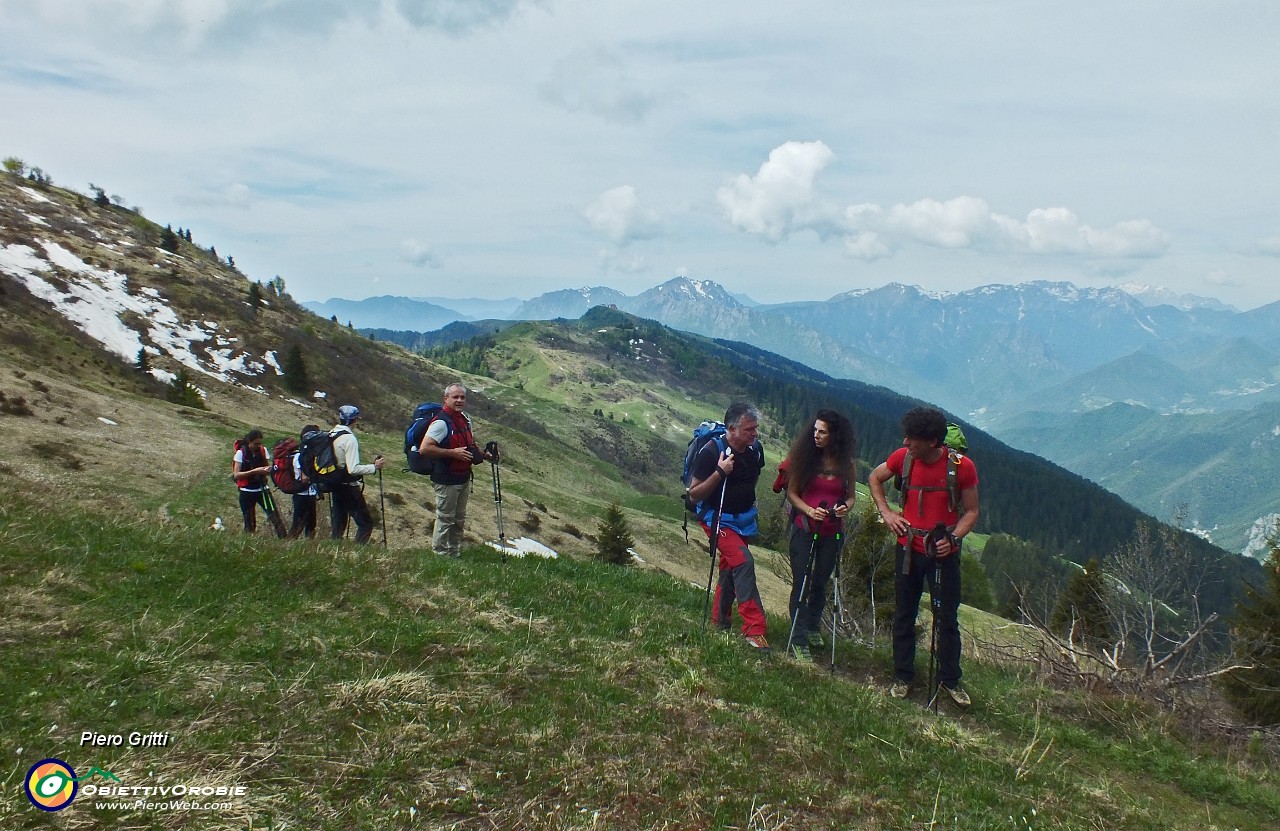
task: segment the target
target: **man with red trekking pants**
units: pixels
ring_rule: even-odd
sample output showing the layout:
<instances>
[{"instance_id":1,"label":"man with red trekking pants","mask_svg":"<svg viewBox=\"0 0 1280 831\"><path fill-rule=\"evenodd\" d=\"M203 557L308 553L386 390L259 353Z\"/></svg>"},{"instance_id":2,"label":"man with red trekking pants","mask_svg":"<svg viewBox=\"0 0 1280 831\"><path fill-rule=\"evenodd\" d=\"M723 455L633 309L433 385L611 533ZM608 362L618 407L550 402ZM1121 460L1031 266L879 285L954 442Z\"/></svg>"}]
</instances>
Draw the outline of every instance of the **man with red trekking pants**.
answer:
<instances>
[{"instance_id":1,"label":"man with red trekking pants","mask_svg":"<svg viewBox=\"0 0 1280 831\"><path fill-rule=\"evenodd\" d=\"M724 416L725 434L705 443L691 465L689 500L698 506L698 519L709 539L718 527L715 545L719 555L719 573L711 617L721 629L729 629L733 601L737 600L743 635L749 647L768 653L765 616L756 580L754 559L748 545L748 539L757 533L755 498L756 484L764 465L763 449L758 439L759 411L751 404L740 402L731 405Z\"/></svg>"}]
</instances>

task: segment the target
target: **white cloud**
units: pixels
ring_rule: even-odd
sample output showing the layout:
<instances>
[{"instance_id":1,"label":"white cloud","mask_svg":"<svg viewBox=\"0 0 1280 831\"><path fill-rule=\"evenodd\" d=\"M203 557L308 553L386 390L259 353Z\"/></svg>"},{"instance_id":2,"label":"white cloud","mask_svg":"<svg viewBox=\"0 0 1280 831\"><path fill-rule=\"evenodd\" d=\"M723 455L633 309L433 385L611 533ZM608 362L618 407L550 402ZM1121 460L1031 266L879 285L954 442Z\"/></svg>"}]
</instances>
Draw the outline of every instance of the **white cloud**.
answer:
<instances>
[{"instance_id":1,"label":"white cloud","mask_svg":"<svg viewBox=\"0 0 1280 831\"><path fill-rule=\"evenodd\" d=\"M1280 236L1274 236L1260 241L1257 245L1259 253L1271 256L1280 256Z\"/></svg>"},{"instance_id":2,"label":"white cloud","mask_svg":"<svg viewBox=\"0 0 1280 831\"><path fill-rule=\"evenodd\" d=\"M730 222L737 228L775 242L799 230L813 230L823 237L841 235L847 255L869 261L885 258L911 243L946 249L1001 249L1034 254L1070 254L1093 258L1159 257L1169 246L1168 236L1148 220L1129 220L1101 230L1082 223L1072 211L1061 207L1032 210L1024 222L993 211L984 199L964 195L944 201L928 198L884 208L872 203L853 204L836 213L817 193L816 177L836 156L824 142L792 142L776 147L754 177L741 174L717 192L717 200Z\"/></svg>"},{"instance_id":3,"label":"white cloud","mask_svg":"<svg viewBox=\"0 0 1280 831\"><path fill-rule=\"evenodd\" d=\"M656 212L641 205L639 198L633 186L622 185L603 192L583 210L583 214L593 229L620 245L624 245L634 240L653 238L661 233L661 220Z\"/></svg>"},{"instance_id":4,"label":"white cloud","mask_svg":"<svg viewBox=\"0 0 1280 831\"><path fill-rule=\"evenodd\" d=\"M442 264L441 260L430 246L421 243L415 239L410 238L402 241L400 247L402 259L417 267L441 268Z\"/></svg>"},{"instance_id":5,"label":"white cloud","mask_svg":"<svg viewBox=\"0 0 1280 831\"><path fill-rule=\"evenodd\" d=\"M816 177L835 157L831 149L821 141L805 142L791 141L775 148L753 177L741 174L717 192L717 200L731 224L743 231L763 236L775 243L794 231L826 225L822 220L826 213L818 203L814 185Z\"/></svg>"}]
</instances>

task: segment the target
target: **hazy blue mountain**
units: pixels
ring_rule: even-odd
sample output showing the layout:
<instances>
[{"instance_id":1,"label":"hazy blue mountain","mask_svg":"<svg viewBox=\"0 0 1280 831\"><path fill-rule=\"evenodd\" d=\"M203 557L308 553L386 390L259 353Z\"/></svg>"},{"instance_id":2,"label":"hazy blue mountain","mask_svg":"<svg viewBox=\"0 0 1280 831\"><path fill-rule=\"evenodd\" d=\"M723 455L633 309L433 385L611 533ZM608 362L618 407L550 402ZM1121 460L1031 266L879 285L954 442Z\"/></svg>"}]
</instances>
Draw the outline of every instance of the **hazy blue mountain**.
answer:
<instances>
[{"instance_id":1,"label":"hazy blue mountain","mask_svg":"<svg viewBox=\"0 0 1280 831\"><path fill-rule=\"evenodd\" d=\"M513 297L499 299L469 298L421 297L410 299L434 304L446 308L455 310L466 316L463 320L502 319L514 319L514 313L523 301L521 298Z\"/></svg>"},{"instance_id":2,"label":"hazy blue mountain","mask_svg":"<svg viewBox=\"0 0 1280 831\"><path fill-rule=\"evenodd\" d=\"M627 300L627 295L611 288L598 286L561 290L547 293L521 303L512 315L513 319L524 320L551 320L559 318L577 319L592 307L617 305Z\"/></svg>"},{"instance_id":3,"label":"hazy blue mountain","mask_svg":"<svg viewBox=\"0 0 1280 831\"><path fill-rule=\"evenodd\" d=\"M374 328L423 332L438 329L455 321L472 319L456 310L440 306L429 302L394 296L381 296L357 300L333 298L323 302L305 302L300 305L325 318L336 317L340 323L350 323L357 328Z\"/></svg>"}]
</instances>

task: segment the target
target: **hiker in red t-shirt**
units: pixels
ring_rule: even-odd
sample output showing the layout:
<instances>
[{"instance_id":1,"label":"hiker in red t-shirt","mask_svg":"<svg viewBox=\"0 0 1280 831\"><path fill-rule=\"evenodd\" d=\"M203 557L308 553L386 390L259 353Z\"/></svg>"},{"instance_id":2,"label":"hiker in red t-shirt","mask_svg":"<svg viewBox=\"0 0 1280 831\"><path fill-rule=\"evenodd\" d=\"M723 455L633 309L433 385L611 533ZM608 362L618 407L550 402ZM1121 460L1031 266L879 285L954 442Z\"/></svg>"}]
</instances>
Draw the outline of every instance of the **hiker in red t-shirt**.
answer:
<instances>
[{"instance_id":1,"label":"hiker in red t-shirt","mask_svg":"<svg viewBox=\"0 0 1280 831\"><path fill-rule=\"evenodd\" d=\"M948 427L945 415L936 409L923 407L911 410L902 417L903 445L869 475L868 486L881 518L898 537L895 577L896 603L893 625L894 681L890 693L899 699L908 696L914 679L915 627L920 597L927 579L934 604L937 629L938 681L945 692L961 707L969 705L969 696L960 686L961 642L958 621L961 540L973 529L979 516L978 475L973 461L944 445ZM892 510L886 498L884 483L893 477L903 477L905 470L901 511ZM930 540L930 534L941 525L946 531Z\"/></svg>"}]
</instances>

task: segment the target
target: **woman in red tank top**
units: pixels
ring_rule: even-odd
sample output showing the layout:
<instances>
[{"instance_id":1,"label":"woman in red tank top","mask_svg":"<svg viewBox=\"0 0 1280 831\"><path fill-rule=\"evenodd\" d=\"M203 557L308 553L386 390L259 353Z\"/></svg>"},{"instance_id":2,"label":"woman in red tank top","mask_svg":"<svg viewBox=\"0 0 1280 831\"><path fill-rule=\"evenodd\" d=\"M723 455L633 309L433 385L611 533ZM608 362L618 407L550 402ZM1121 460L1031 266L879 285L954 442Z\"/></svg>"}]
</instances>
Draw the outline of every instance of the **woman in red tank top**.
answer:
<instances>
[{"instance_id":1,"label":"woman in red tank top","mask_svg":"<svg viewBox=\"0 0 1280 831\"><path fill-rule=\"evenodd\" d=\"M790 556L793 580L790 604L791 620L790 653L799 660L812 661L810 647L822 647L821 621L826 599L826 588L842 546L844 518L852 508L856 492L856 445L850 420L833 410L823 409L816 413L811 427L802 430L791 447L787 461L788 478L787 496L794 513L790 542Z\"/></svg>"}]
</instances>

